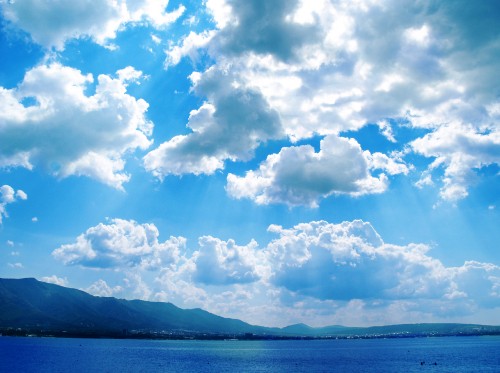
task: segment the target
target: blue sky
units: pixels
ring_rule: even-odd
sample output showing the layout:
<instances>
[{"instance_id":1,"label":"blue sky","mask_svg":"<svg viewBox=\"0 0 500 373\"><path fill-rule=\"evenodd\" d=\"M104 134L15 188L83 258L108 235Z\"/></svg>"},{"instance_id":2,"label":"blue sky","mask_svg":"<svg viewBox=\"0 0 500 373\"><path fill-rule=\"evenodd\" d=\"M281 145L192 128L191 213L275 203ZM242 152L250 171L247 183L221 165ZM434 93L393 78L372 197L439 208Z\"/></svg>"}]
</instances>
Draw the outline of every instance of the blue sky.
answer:
<instances>
[{"instance_id":1,"label":"blue sky","mask_svg":"<svg viewBox=\"0 0 500 373\"><path fill-rule=\"evenodd\" d=\"M493 1L339 1L148 0L126 1L0 0L0 277L29 277L81 289L96 295L172 302L181 307L201 307L211 312L257 324L279 326L300 322L316 326L332 324L362 325L450 321L500 324L500 178L500 78L496 70L500 59L499 6Z\"/></svg>"}]
</instances>

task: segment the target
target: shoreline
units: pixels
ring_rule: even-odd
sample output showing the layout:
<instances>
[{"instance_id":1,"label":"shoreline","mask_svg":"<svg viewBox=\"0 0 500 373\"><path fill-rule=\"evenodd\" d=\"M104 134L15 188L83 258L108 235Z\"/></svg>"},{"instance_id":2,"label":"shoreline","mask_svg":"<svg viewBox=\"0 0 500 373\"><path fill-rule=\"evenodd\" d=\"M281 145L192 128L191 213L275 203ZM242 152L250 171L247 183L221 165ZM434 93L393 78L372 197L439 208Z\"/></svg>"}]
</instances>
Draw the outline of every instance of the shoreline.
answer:
<instances>
[{"instance_id":1,"label":"shoreline","mask_svg":"<svg viewBox=\"0 0 500 373\"><path fill-rule=\"evenodd\" d=\"M94 339L119 339L142 340L191 340L206 341L210 340L219 341L223 340L230 341L254 341L277 340L328 340L393 339L427 338L438 337L469 337L492 336L500 336L500 331L486 331L466 333L405 333L371 334L335 335L315 336L287 335L263 335L247 333L241 334L208 333L190 332L142 331L58 331L26 329L14 328L16 329L0 329L0 337L52 338L71 338Z\"/></svg>"}]
</instances>

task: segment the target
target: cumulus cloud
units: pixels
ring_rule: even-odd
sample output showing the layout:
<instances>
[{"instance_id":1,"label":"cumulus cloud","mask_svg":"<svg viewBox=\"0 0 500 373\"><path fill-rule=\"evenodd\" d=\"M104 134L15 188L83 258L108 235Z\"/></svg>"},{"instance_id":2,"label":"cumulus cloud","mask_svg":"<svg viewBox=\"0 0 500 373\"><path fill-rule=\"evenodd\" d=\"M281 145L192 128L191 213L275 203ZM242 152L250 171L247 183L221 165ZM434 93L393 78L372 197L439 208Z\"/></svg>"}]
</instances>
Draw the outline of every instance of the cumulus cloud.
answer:
<instances>
[{"instance_id":1,"label":"cumulus cloud","mask_svg":"<svg viewBox=\"0 0 500 373\"><path fill-rule=\"evenodd\" d=\"M477 176L475 171L492 164L500 165L500 131L496 128L482 132L473 126L456 123L450 123L424 136L413 141L411 145L415 152L435 159L423 174L420 183L425 185L431 173L440 167L444 167L443 184L440 192L442 199L454 202L467 196L469 186Z\"/></svg>"},{"instance_id":2,"label":"cumulus cloud","mask_svg":"<svg viewBox=\"0 0 500 373\"><path fill-rule=\"evenodd\" d=\"M497 8L491 1L475 6L466 1L436 4L407 1L323 1L253 2L249 4L238 1L209 0L206 5L216 24L215 29L187 35L179 44L173 44L167 54L167 66L177 63L185 56L196 59L201 50L209 54L219 69L229 69L241 88L257 90L268 105L279 114L284 134L294 141L317 135L336 135L345 131L356 131L368 124L377 124L388 141L396 143L393 127L402 123L410 129L425 128L432 132L446 130L450 123L471 128L470 132L485 135L496 130L499 114L497 99L500 80L495 68L499 50L498 34L495 27ZM470 184L470 170L479 162L486 164L490 161L480 155L470 160L470 154L456 150L454 159L463 158L468 165L455 171L449 154L443 161L447 169L441 194L444 199L453 201L464 197ZM212 158L212 168L221 168L221 163ZM424 152L431 157L439 157L429 149ZM422 147L409 147L423 155ZM432 180L428 178L417 185L429 184ZM465 10L475 18L462 17Z\"/></svg>"},{"instance_id":3,"label":"cumulus cloud","mask_svg":"<svg viewBox=\"0 0 500 373\"><path fill-rule=\"evenodd\" d=\"M64 49L65 42L70 39L89 37L97 43L105 46L110 39L115 38L117 32L130 24L141 22L146 22L157 28L161 28L175 21L181 16L185 9L182 5L172 12L165 12L169 0L122 0L114 1L100 0L91 2L84 0L76 0L69 2L62 0L49 1L45 0L27 0L23 1L0 1L0 8L5 18L15 26L29 33L35 42L47 48Z\"/></svg>"},{"instance_id":4,"label":"cumulus cloud","mask_svg":"<svg viewBox=\"0 0 500 373\"><path fill-rule=\"evenodd\" d=\"M282 136L280 119L278 115L267 103L258 91L239 86L236 78L229 73L215 69L210 69L204 73L192 75L194 90L198 95L207 97L207 101L198 109L191 112L187 126L193 131L189 134L177 136L159 146L144 157L145 168L161 179L168 174L181 175L186 173L201 174L213 174L216 170L224 168L225 160L248 160L253 156L253 152L262 142Z\"/></svg>"},{"instance_id":5,"label":"cumulus cloud","mask_svg":"<svg viewBox=\"0 0 500 373\"><path fill-rule=\"evenodd\" d=\"M220 7L229 7L231 16L224 21L224 25L216 37L215 44L227 55L237 55L251 52L264 55L272 55L283 61L291 60L302 46L313 43L319 36L320 30L314 22L308 23L297 22L294 18L299 2L298 0L278 0L271 2L261 0L249 2L242 0L231 0L226 2L208 1L207 6L217 18ZM221 21L219 17L216 21L221 25Z\"/></svg>"},{"instance_id":6,"label":"cumulus cloud","mask_svg":"<svg viewBox=\"0 0 500 373\"><path fill-rule=\"evenodd\" d=\"M107 283L107 282L101 279L99 279L84 290L85 291L95 296L104 297L110 297L115 295L123 290L121 286L110 287Z\"/></svg>"},{"instance_id":7,"label":"cumulus cloud","mask_svg":"<svg viewBox=\"0 0 500 373\"><path fill-rule=\"evenodd\" d=\"M48 65L41 65L29 70L18 87L11 89L0 88L0 135L4 140L0 145L0 166L18 166L30 169L39 166L51 174L61 178L73 175L90 177L121 190L123 184L131 177L123 171L125 164L124 155L137 149L145 149L152 143L148 138L152 131L152 123L146 119L145 114L149 105L143 100L134 98L126 93L128 83L139 78L142 74L130 67L117 71L117 79L107 75L98 75L94 94L87 96L86 91L94 80L92 74L84 75L81 71L55 63Z\"/></svg>"},{"instance_id":8,"label":"cumulus cloud","mask_svg":"<svg viewBox=\"0 0 500 373\"><path fill-rule=\"evenodd\" d=\"M68 286L68 282L67 278L62 278L55 275L51 275L53 276L46 276L41 278L41 281L58 285L63 286Z\"/></svg>"},{"instance_id":9,"label":"cumulus cloud","mask_svg":"<svg viewBox=\"0 0 500 373\"><path fill-rule=\"evenodd\" d=\"M291 312L297 319L312 318L362 325L381 323L408 322L416 319L429 321L458 319L487 310L494 310L500 308L499 283L498 278L500 267L493 264L470 261L459 267L447 267L439 260L429 255L430 247L423 244L396 245L385 243L369 223L357 220L338 224L322 221L299 224L289 230L278 226L270 226L269 230L280 235L265 247L272 274L268 281L277 288L280 301L279 307ZM356 315L349 314L354 308L358 310Z\"/></svg>"},{"instance_id":10,"label":"cumulus cloud","mask_svg":"<svg viewBox=\"0 0 500 373\"><path fill-rule=\"evenodd\" d=\"M250 198L259 204L282 203L292 206L301 205L317 207L320 199L335 194L345 194L356 196L373 193L380 193L386 190L388 182L387 176L381 172L377 177L371 174L370 169L382 169L387 171L391 174L408 173L407 167L380 153L371 154L367 151L363 152L359 144L353 139L349 139L331 135L321 140L319 152L315 152L314 148L309 145L282 148L279 153L268 156L256 171L248 171L245 176L240 177L230 173L227 178L227 193L234 198Z\"/></svg>"},{"instance_id":11,"label":"cumulus cloud","mask_svg":"<svg viewBox=\"0 0 500 373\"><path fill-rule=\"evenodd\" d=\"M322 29L316 25L315 17L306 21L301 15L305 13L299 0L278 0L270 2L260 0L251 2L240 0L209 0L205 3L208 10L217 26L217 30L206 31L199 33L191 32L168 50L166 64L168 66L178 63L182 57L188 56L194 60L197 56L197 51L202 48L209 48L212 55L222 55L230 58L252 54L271 56L278 60L291 62L300 58L301 49L317 42L321 35Z\"/></svg>"},{"instance_id":12,"label":"cumulus cloud","mask_svg":"<svg viewBox=\"0 0 500 373\"><path fill-rule=\"evenodd\" d=\"M196 267L192 278L197 282L209 285L224 285L240 283L248 283L256 281L260 278L265 270L262 265L262 261L257 250L257 242L251 241L247 246L237 246L234 240L225 241L209 236L205 236L198 239L199 250L193 254L192 260Z\"/></svg>"},{"instance_id":13,"label":"cumulus cloud","mask_svg":"<svg viewBox=\"0 0 500 373\"><path fill-rule=\"evenodd\" d=\"M3 218L9 216L6 210L6 206L19 200L25 200L28 198L26 193L24 191L20 190L15 191L11 186L7 185L0 186L0 224L2 224ZM7 241L8 246L13 246L13 241Z\"/></svg>"},{"instance_id":14,"label":"cumulus cloud","mask_svg":"<svg viewBox=\"0 0 500 373\"><path fill-rule=\"evenodd\" d=\"M208 305L214 297L192 280L192 273L194 269L193 265L189 261L179 267L175 270L167 269L162 270L155 281L161 289L154 294L154 300L165 302L172 302L176 304L181 304L187 307L201 307L205 309L209 309Z\"/></svg>"},{"instance_id":15,"label":"cumulus cloud","mask_svg":"<svg viewBox=\"0 0 500 373\"><path fill-rule=\"evenodd\" d=\"M139 267L149 270L153 270L174 264L179 260L180 250L184 249L186 241L183 237L173 237L163 242L158 241L159 234L158 230L154 224L139 224L134 221L130 221L119 219L112 219L108 224L101 223L96 226L90 228L84 233L78 236L75 243L63 245L52 252L53 256L67 265L78 265L93 268L114 268L118 266L129 267Z\"/></svg>"},{"instance_id":16,"label":"cumulus cloud","mask_svg":"<svg viewBox=\"0 0 500 373\"><path fill-rule=\"evenodd\" d=\"M110 287L104 280L95 282L87 290L99 295L108 296L119 294L137 298L171 302L186 307L202 307L211 311L267 325L309 320L325 324L332 323L336 320L359 325L394 322L453 320L500 308L500 267L494 264L467 260L462 266L449 267L431 255L431 248L425 244L414 243L396 245L385 242L371 224L361 220L347 221L336 224L325 221L315 221L297 224L289 229L273 224L267 230L276 237L262 248L253 240L245 245L239 245L233 240L226 241L210 236L199 237L197 249L179 254L179 247L185 248L185 240L171 239L163 243L157 241L158 232L155 226L116 219L109 224L93 227L78 238L75 244L61 246L53 255L68 265L119 269L127 274L123 286ZM164 255L166 250L170 251L167 260L155 261L155 266L145 265L160 252ZM279 314L286 318L272 319L272 314ZM348 313L356 308L361 313L354 315ZM153 271L154 283L149 282L152 273L145 270Z\"/></svg>"},{"instance_id":17,"label":"cumulus cloud","mask_svg":"<svg viewBox=\"0 0 500 373\"><path fill-rule=\"evenodd\" d=\"M411 244L405 247L385 244L370 224L359 220L340 224L331 224L324 221L300 224L289 230L273 226L272 231L278 233L280 237L269 244L270 259L273 263L274 275L271 280L278 285L300 294L320 299L344 300L381 298L386 299L413 297L439 297L445 294L450 283L445 274L446 270L442 264L426 255L427 246Z\"/></svg>"}]
</instances>

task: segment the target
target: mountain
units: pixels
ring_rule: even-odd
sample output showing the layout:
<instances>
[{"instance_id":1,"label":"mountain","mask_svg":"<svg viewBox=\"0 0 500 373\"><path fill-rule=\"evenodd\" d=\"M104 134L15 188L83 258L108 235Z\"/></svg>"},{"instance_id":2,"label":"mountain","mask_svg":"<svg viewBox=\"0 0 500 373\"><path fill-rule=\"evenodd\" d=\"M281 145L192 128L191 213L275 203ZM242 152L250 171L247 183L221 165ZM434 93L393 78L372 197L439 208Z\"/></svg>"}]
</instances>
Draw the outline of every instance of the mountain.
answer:
<instances>
[{"instance_id":1,"label":"mountain","mask_svg":"<svg viewBox=\"0 0 500 373\"><path fill-rule=\"evenodd\" d=\"M239 320L221 317L200 309L182 309L170 303L118 299L110 297L97 297L78 290L38 281L32 278L24 279L0 279L0 332L13 334L12 331L28 332L38 334L105 336L125 335L130 336L193 336L197 337L209 335L229 336L236 335L248 338L262 337L309 338L354 338L399 337L438 335L461 335L500 334L500 326L489 326L470 324L411 324L365 327L348 327L336 325L314 328L304 324L291 325L284 328L270 328L252 325Z\"/></svg>"},{"instance_id":2,"label":"mountain","mask_svg":"<svg viewBox=\"0 0 500 373\"><path fill-rule=\"evenodd\" d=\"M485 335L500 334L500 326L494 326L474 324L446 323L421 323L419 324L404 324L366 327L349 327L336 325L317 328L313 328L304 324L298 324L289 326L281 329L283 335L289 335L311 337L326 337L349 338L354 337L358 338L397 337L441 336L462 335Z\"/></svg>"},{"instance_id":3,"label":"mountain","mask_svg":"<svg viewBox=\"0 0 500 373\"><path fill-rule=\"evenodd\" d=\"M249 333L267 334L266 328L251 325L239 320L220 317L200 309L181 309L170 303L118 299L110 297L97 297L78 290L38 281L32 278L25 279L0 279L0 328L18 328L29 329L62 330L70 332L84 331L101 333L120 332L125 329L129 330L187 332L236 334Z\"/></svg>"}]
</instances>

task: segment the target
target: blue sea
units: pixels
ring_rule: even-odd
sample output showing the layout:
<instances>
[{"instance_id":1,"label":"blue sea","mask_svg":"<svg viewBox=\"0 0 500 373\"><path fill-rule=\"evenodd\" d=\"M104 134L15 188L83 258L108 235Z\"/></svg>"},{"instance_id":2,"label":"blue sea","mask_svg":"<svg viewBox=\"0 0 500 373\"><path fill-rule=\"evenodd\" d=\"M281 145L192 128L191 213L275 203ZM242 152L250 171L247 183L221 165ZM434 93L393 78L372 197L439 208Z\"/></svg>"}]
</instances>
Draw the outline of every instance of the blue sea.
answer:
<instances>
[{"instance_id":1,"label":"blue sea","mask_svg":"<svg viewBox=\"0 0 500 373\"><path fill-rule=\"evenodd\" d=\"M343 340L234 341L177 341L47 338L0 337L0 372L239 372L406 372L500 372L500 337L443 337L399 339Z\"/></svg>"}]
</instances>

